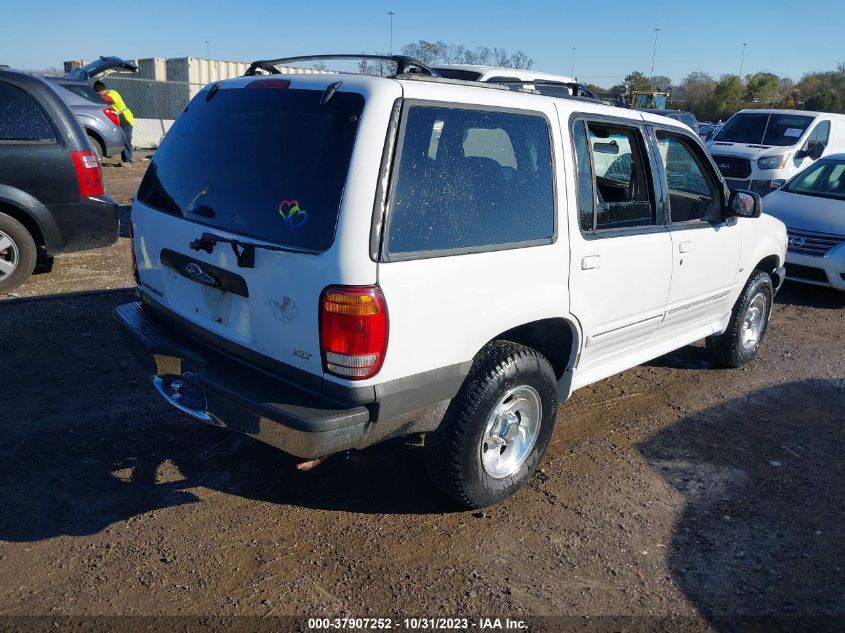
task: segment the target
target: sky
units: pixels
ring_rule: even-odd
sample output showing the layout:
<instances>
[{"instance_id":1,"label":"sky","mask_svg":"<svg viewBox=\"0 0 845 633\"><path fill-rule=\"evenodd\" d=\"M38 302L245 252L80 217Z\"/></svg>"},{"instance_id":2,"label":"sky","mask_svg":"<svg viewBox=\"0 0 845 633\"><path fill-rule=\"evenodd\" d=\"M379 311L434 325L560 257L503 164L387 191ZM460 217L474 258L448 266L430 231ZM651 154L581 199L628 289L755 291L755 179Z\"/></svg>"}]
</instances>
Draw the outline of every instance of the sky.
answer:
<instances>
[{"instance_id":1,"label":"sky","mask_svg":"<svg viewBox=\"0 0 845 633\"><path fill-rule=\"evenodd\" d=\"M608 87L619 82L631 69L651 74L655 27L659 27L653 74L669 76L676 84L692 71L704 71L716 77L741 70L742 42L747 42L743 73L768 71L797 80L807 71L831 70L845 60L845 1L817 0L811 4L773 0L683 2L604 0L573 3L547 0L500 1L390 0L317 0L295 3L269 0L184 2L180 0L74 4L52 0L0 0L0 63L31 71L62 66L63 60L89 60L99 55L115 55L126 58L207 56L207 39L211 58L239 61L318 53L386 52L390 45L388 10L394 10L393 37L395 53L405 44L423 39L473 47L482 46L524 50L535 62L534 69L570 75L572 64L579 81Z\"/></svg>"}]
</instances>

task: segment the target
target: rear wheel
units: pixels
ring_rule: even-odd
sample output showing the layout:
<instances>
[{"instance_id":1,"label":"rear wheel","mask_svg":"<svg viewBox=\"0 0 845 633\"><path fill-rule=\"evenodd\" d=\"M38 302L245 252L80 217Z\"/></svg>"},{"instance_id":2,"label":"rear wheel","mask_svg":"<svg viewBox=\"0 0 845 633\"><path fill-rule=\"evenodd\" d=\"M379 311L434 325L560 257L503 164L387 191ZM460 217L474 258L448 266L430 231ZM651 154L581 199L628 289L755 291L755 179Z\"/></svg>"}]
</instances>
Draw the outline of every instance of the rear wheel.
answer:
<instances>
[{"instance_id":1,"label":"rear wheel","mask_svg":"<svg viewBox=\"0 0 845 633\"><path fill-rule=\"evenodd\" d=\"M773 304L774 290L771 278L767 273L758 270L749 280L733 309L728 327L723 334L709 338L707 342L716 362L723 367L737 368L753 359L765 334Z\"/></svg>"},{"instance_id":2,"label":"rear wheel","mask_svg":"<svg viewBox=\"0 0 845 633\"><path fill-rule=\"evenodd\" d=\"M429 473L436 485L449 496L466 507L482 507L498 502L510 496L532 477L548 444L554 423L557 405L555 374L547 359L533 349L513 343L500 341L492 343L479 354L466 380L436 432L427 435L425 450Z\"/></svg>"},{"instance_id":3,"label":"rear wheel","mask_svg":"<svg viewBox=\"0 0 845 633\"><path fill-rule=\"evenodd\" d=\"M9 292L23 283L33 272L37 258L37 252L35 243L32 237L25 227L15 219L0 212L0 293Z\"/></svg>"},{"instance_id":4,"label":"rear wheel","mask_svg":"<svg viewBox=\"0 0 845 633\"><path fill-rule=\"evenodd\" d=\"M100 143L92 134L88 133L87 135L89 142L97 157L98 161L102 164L103 156L104 155L103 148Z\"/></svg>"}]
</instances>

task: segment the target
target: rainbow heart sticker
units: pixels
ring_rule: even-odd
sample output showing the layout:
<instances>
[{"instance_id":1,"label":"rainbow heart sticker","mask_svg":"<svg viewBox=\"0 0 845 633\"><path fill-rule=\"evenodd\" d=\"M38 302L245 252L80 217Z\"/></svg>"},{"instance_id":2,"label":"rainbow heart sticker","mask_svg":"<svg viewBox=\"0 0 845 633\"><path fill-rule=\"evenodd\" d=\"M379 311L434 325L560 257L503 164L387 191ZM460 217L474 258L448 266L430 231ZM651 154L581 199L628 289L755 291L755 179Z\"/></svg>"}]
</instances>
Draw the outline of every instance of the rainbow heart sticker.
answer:
<instances>
[{"instance_id":1,"label":"rainbow heart sticker","mask_svg":"<svg viewBox=\"0 0 845 633\"><path fill-rule=\"evenodd\" d=\"M283 200L279 206L279 213L283 219L289 226L292 230L302 226L308 221L308 212L300 208L298 200L293 199L291 200Z\"/></svg>"}]
</instances>

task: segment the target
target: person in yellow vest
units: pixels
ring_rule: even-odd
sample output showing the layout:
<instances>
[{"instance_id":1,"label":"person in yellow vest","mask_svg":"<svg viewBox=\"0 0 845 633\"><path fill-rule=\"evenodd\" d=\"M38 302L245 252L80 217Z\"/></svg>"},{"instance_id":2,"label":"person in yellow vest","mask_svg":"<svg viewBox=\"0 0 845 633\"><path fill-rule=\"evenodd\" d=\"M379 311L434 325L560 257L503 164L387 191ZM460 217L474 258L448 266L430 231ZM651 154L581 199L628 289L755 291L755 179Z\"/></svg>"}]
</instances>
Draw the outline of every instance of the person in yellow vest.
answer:
<instances>
[{"instance_id":1,"label":"person in yellow vest","mask_svg":"<svg viewBox=\"0 0 845 633\"><path fill-rule=\"evenodd\" d=\"M126 167L130 166L132 162L132 134L134 123L134 118L132 112L126 105L121 95L115 90L109 89L100 81L96 81L93 86L103 99L113 107L118 114L120 125L124 135L125 144L121 154L122 161L121 166Z\"/></svg>"}]
</instances>

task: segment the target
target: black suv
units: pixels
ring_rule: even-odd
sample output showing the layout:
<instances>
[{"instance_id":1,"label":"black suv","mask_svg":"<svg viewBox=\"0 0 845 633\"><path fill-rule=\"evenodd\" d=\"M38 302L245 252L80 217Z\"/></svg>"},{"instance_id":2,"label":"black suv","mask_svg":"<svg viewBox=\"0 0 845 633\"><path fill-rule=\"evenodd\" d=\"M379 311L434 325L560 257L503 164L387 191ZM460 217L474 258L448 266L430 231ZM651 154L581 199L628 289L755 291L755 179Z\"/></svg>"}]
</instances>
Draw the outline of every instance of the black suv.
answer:
<instances>
[{"instance_id":1,"label":"black suv","mask_svg":"<svg viewBox=\"0 0 845 633\"><path fill-rule=\"evenodd\" d=\"M118 206L114 200L105 196L100 165L79 122L65 103L44 78L0 68L0 293L8 292L22 283L31 275L37 263L49 264L55 254L111 245L118 239Z\"/></svg>"}]
</instances>

